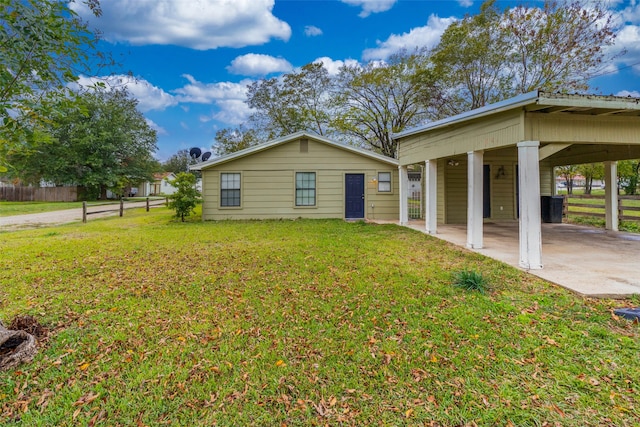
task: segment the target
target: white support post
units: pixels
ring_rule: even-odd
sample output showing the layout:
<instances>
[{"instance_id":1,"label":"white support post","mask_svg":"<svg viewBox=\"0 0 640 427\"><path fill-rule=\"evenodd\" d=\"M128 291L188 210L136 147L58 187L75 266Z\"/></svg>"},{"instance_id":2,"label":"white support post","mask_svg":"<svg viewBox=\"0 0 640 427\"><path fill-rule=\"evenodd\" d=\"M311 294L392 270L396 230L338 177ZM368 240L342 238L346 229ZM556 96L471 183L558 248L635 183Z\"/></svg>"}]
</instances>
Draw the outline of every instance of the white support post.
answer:
<instances>
[{"instance_id":1,"label":"white support post","mask_svg":"<svg viewBox=\"0 0 640 427\"><path fill-rule=\"evenodd\" d=\"M408 179L408 171L407 166L399 166L399 177L400 217L400 225L408 225L408 188L409 184Z\"/></svg>"},{"instance_id":2,"label":"white support post","mask_svg":"<svg viewBox=\"0 0 640 427\"><path fill-rule=\"evenodd\" d=\"M520 205L519 228L519 265L526 269L542 269L541 207L540 192L539 141L524 141L517 144L518 148L519 188Z\"/></svg>"},{"instance_id":3,"label":"white support post","mask_svg":"<svg viewBox=\"0 0 640 427\"><path fill-rule=\"evenodd\" d=\"M425 201L425 228L427 233L430 234L435 235L437 231L437 160L427 160L425 163Z\"/></svg>"},{"instance_id":4,"label":"white support post","mask_svg":"<svg viewBox=\"0 0 640 427\"><path fill-rule=\"evenodd\" d=\"M478 249L483 248L483 151L468 152L468 197L467 220L467 248Z\"/></svg>"},{"instance_id":5,"label":"white support post","mask_svg":"<svg viewBox=\"0 0 640 427\"><path fill-rule=\"evenodd\" d=\"M604 164L605 168L605 172L604 176L605 180L605 193L606 229L615 231L619 231L618 212L618 202L617 179L617 162L611 161L605 161Z\"/></svg>"}]
</instances>

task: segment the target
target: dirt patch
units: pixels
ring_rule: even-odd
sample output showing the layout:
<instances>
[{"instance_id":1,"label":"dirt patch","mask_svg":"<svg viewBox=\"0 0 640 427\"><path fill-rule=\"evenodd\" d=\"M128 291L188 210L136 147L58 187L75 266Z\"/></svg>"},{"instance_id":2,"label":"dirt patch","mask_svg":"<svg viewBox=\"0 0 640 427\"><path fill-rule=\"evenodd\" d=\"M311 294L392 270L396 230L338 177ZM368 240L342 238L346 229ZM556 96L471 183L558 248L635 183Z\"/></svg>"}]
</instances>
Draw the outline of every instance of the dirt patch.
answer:
<instances>
[{"instance_id":1,"label":"dirt patch","mask_svg":"<svg viewBox=\"0 0 640 427\"><path fill-rule=\"evenodd\" d=\"M41 343L45 341L49 334L50 330L42 325L40 323L34 316L28 315L24 315L20 316L16 316L8 327L8 329L16 331L21 330L26 332L32 335L36 338L39 343Z\"/></svg>"},{"instance_id":2,"label":"dirt patch","mask_svg":"<svg viewBox=\"0 0 640 427\"><path fill-rule=\"evenodd\" d=\"M45 340L48 334L48 329L41 325L35 317L27 315L15 317L7 329L0 321L0 371L11 369L23 363L27 363L31 361L37 352L37 344Z\"/></svg>"}]
</instances>

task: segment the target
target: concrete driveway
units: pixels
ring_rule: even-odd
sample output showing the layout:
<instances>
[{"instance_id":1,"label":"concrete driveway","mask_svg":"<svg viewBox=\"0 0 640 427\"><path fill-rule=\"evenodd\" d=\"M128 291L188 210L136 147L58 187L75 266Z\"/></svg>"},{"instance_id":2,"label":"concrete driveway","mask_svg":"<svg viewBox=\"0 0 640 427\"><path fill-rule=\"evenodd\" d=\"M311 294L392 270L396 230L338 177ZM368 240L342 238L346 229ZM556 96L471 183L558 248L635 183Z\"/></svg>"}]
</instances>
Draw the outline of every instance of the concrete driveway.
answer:
<instances>
[{"instance_id":1,"label":"concrete driveway","mask_svg":"<svg viewBox=\"0 0 640 427\"><path fill-rule=\"evenodd\" d=\"M527 270L532 274L581 294L592 297L625 298L635 294L640 294L640 234L607 231L590 227L562 223L562 224L542 224L542 270ZM502 223L484 223L484 248L474 251L519 268L518 221ZM466 248L466 225L438 225L438 234L434 236ZM407 226L425 232L424 221L413 221Z\"/></svg>"},{"instance_id":2,"label":"concrete driveway","mask_svg":"<svg viewBox=\"0 0 640 427\"><path fill-rule=\"evenodd\" d=\"M40 213L0 217L0 231L7 231L50 226L73 222L82 221L82 208L69 209ZM89 213L88 222L98 217L111 216L119 214L119 203L112 203L114 204L88 206L87 211ZM146 200L139 202L125 202L124 207L125 209L146 207ZM161 206L165 204L165 199L158 199L156 200L150 200L150 207L157 206Z\"/></svg>"}]
</instances>

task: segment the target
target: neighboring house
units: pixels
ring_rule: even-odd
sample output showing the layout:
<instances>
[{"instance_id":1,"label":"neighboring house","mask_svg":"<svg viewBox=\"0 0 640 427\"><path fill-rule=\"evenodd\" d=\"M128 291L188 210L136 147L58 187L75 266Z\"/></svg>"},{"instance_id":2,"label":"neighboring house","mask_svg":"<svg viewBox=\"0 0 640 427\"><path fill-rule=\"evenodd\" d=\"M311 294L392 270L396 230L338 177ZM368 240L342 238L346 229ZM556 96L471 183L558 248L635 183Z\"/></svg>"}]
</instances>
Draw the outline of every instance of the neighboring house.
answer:
<instances>
[{"instance_id":1,"label":"neighboring house","mask_svg":"<svg viewBox=\"0 0 640 427\"><path fill-rule=\"evenodd\" d=\"M339 143L320 136L300 132L192 166L192 170L202 171L203 205L203 220L289 218L398 219L398 160L368 151Z\"/></svg>"},{"instance_id":2,"label":"neighboring house","mask_svg":"<svg viewBox=\"0 0 640 427\"><path fill-rule=\"evenodd\" d=\"M423 167L425 228L428 233L435 234L438 224L467 224L467 247L483 248L483 221L519 221L520 239L520 266L529 269L542 269L541 198L555 195L556 181L553 167L574 164L605 162L606 229L618 229L616 180L617 160L640 158L640 98L557 94L536 91L396 134L394 138L398 143L400 171L400 223L406 223L409 218L408 196L410 171L417 165Z\"/></svg>"},{"instance_id":3,"label":"neighboring house","mask_svg":"<svg viewBox=\"0 0 640 427\"><path fill-rule=\"evenodd\" d=\"M172 172L165 172L161 173L157 173L153 175L153 181L142 183L137 189L136 196L142 197L160 195L169 195L174 193L177 190L167 182L167 179L171 180L175 179L175 174Z\"/></svg>"}]
</instances>

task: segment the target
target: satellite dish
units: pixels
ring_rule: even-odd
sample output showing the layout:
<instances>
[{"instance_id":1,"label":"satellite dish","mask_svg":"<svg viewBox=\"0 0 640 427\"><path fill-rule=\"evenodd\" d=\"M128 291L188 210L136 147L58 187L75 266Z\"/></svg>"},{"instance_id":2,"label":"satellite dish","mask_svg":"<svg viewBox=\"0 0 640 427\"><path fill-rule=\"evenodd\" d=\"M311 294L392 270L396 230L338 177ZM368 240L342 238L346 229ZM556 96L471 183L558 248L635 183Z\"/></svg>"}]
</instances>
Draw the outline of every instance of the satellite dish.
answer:
<instances>
[{"instance_id":1,"label":"satellite dish","mask_svg":"<svg viewBox=\"0 0 640 427\"><path fill-rule=\"evenodd\" d=\"M201 157L201 161L207 161L211 156L211 152L204 152Z\"/></svg>"},{"instance_id":2,"label":"satellite dish","mask_svg":"<svg viewBox=\"0 0 640 427\"><path fill-rule=\"evenodd\" d=\"M201 152L200 148L194 147L195 148L191 148L189 154L191 158L195 160L196 159L200 156L202 152Z\"/></svg>"}]
</instances>

